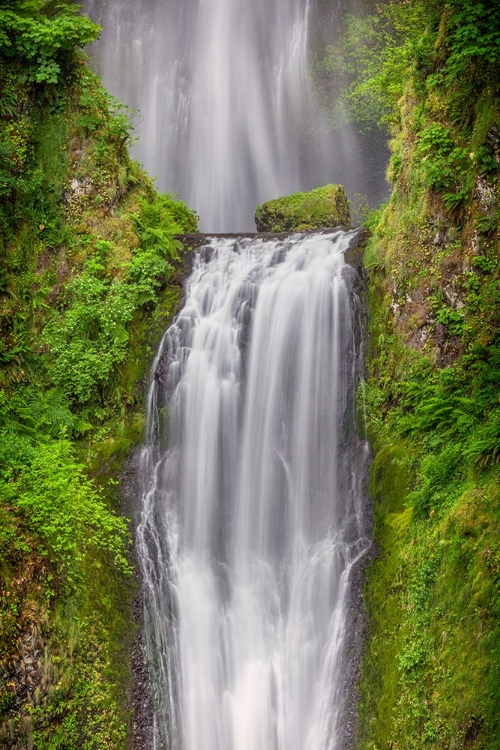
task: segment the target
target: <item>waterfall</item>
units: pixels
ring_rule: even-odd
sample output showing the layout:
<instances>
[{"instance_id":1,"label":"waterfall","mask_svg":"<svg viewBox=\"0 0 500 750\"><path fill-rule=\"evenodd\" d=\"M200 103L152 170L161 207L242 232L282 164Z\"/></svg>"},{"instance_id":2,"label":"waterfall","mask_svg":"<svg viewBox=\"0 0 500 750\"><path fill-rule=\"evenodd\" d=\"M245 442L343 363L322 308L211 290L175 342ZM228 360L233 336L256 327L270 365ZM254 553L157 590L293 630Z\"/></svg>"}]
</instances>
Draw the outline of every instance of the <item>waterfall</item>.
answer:
<instances>
[{"instance_id":1,"label":"waterfall","mask_svg":"<svg viewBox=\"0 0 500 750\"><path fill-rule=\"evenodd\" d=\"M144 581L147 648L155 697L156 746L170 750L340 750L343 746L346 673L345 647L349 629L349 593L352 568L369 546L364 524L361 484L367 453L366 443L357 436L355 398L359 356L356 350L353 270L343 259L354 232L337 231L327 234L294 235L286 240L214 238L197 254L182 310L165 335L153 366L148 401L147 438L141 454L142 507L137 543Z\"/></svg>"},{"instance_id":2,"label":"waterfall","mask_svg":"<svg viewBox=\"0 0 500 750\"><path fill-rule=\"evenodd\" d=\"M316 0L86 0L86 9L103 27L103 38L92 54L107 88L141 113L142 121L137 128L139 138L134 154L157 179L160 190L179 191L188 205L199 213L201 231L230 232L252 231L255 207L266 200L332 182L343 183L353 199L355 193L370 193L377 203L387 191L384 181L386 150L347 127L333 135L315 99L309 69L310 26L318 27ZM374 166L377 151L382 155Z\"/></svg>"}]
</instances>

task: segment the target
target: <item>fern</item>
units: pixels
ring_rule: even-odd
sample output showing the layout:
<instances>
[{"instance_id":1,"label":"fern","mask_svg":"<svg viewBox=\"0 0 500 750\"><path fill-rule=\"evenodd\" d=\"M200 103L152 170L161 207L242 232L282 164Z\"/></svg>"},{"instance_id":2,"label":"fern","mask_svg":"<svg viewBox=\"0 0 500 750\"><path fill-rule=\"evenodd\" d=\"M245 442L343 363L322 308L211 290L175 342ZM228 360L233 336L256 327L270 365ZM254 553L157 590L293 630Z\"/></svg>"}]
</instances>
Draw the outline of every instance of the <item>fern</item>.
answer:
<instances>
[{"instance_id":1,"label":"fern","mask_svg":"<svg viewBox=\"0 0 500 750\"><path fill-rule=\"evenodd\" d=\"M468 459L472 461L476 470L484 469L500 463L500 413L497 413L484 425L477 431L472 441L464 450L464 454Z\"/></svg>"}]
</instances>

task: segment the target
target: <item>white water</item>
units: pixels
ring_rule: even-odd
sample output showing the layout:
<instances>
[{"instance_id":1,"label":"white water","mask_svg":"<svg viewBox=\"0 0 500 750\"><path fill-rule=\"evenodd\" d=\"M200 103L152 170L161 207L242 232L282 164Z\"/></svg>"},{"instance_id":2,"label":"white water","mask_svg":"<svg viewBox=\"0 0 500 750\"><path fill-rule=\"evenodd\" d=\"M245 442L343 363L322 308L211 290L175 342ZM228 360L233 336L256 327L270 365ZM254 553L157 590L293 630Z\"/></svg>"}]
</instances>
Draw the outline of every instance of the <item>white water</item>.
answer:
<instances>
[{"instance_id":1,"label":"white water","mask_svg":"<svg viewBox=\"0 0 500 750\"><path fill-rule=\"evenodd\" d=\"M87 11L103 26L103 37L93 54L106 86L129 105L139 109L144 121L138 126L139 141L134 154L158 180L161 190L180 191L187 204L199 213L201 230L213 232L252 231L255 207L263 201L332 182L344 183L353 198L355 192L372 192L373 173L380 175L376 189L378 200L384 192L385 149L380 163L374 169L372 152L349 127L332 136L313 96L308 64L310 22L318 23L313 1L306 0L86 0Z\"/></svg>"},{"instance_id":2,"label":"white water","mask_svg":"<svg viewBox=\"0 0 500 750\"><path fill-rule=\"evenodd\" d=\"M354 399L357 359L353 334L352 269L343 262L351 234L340 232L279 241L214 239L198 258L187 286L186 302L174 325L167 331L154 364L150 391L147 442L142 453L143 506L137 541L144 579L147 643L155 693L157 730L156 745L175 750L340 750L343 736L342 715L346 690L344 653L348 616L350 570L369 545L364 532L360 485L366 458L366 445L356 435Z\"/></svg>"}]
</instances>

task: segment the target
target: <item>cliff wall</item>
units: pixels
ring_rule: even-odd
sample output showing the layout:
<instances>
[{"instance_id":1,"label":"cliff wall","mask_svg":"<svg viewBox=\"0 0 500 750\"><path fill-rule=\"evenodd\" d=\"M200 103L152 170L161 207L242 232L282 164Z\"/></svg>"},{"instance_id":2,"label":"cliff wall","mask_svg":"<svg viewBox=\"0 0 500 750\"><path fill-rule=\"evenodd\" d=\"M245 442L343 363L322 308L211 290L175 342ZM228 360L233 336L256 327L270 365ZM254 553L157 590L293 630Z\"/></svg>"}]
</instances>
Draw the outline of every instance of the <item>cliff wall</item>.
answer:
<instances>
[{"instance_id":1,"label":"cliff wall","mask_svg":"<svg viewBox=\"0 0 500 750\"><path fill-rule=\"evenodd\" d=\"M393 65L392 89L383 101L392 136L389 176L394 186L389 203L371 218L372 239L365 259L370 283L370 348L366 402L370 437L375 451L370 483L375 504L377 559L371 568L366 593L370 624L362 679L359 748L500 748L498 700L500 693L500 543L498 532L500 517L499 463L500 459L500 337L499 223L500 111L498 71L500 12L496 3L452 2L419 2L412 6L414 25L378 54L377 93L389 91L383 81Z\"/></svg>"},{"instance_id":2,"label":"cliff wall","mask_svg":"<svg viewBox=\"0 0 500 750\"><path fill-rule=\"evenodd\" d=\"M132 113L105 92L88 68L81 50L99 31L70 4L4 2L0 11L0 650L0 746L7 748L127 748L133 718L130 706L133 579L129 558L130 532L127 521L119 515L116 482L123 459L142 435L144 382L153 354L152 350L182 294L177 278L181 246L173 234L196 230L196 218L182 203L157 193L147 175L128 157Z\"/></svg>"}]
</instances>

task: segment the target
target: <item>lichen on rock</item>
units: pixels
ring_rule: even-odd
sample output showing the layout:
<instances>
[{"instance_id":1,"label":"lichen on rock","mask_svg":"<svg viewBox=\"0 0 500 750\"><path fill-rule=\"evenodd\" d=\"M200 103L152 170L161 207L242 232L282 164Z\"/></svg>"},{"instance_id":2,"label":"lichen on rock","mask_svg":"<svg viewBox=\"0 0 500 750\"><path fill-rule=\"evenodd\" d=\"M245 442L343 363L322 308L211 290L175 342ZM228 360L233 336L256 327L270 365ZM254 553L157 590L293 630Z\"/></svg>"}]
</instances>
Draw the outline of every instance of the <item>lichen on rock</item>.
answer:
<instances>
[{"instance_id":1,"label":"lichen on rock","mask_svg":"<svg viewBox=\"0 0 500 750\"><path fill-rule=\"evenodd\" d=\"M330 184L325 186L316 188L308 192L298 193L268 201L256 208L255 219L256 227L258 232L273 232L294 231L350 225L350 215L348 201L343 185Z\"/></svg>"}]
</instances>

